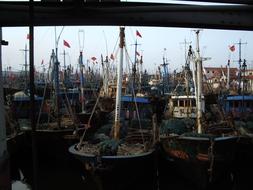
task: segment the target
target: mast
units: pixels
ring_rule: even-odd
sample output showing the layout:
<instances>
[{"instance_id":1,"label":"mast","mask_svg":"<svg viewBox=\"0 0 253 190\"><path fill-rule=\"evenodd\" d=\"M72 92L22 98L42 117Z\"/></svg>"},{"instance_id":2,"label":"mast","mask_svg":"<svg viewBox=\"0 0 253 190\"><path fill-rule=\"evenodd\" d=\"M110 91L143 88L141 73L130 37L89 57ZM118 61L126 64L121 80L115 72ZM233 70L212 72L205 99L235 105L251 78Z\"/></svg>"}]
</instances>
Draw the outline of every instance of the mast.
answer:
<instances>
[{"instance_id":1,"label":"mast","mask_svg":"<svg viewBox=\"0 0 253 190\"><path fill-rule=\"evenodd\" d=\"M116 99L115 112L115 116L114 133L114 139L119 139L120 123L120 117L121 103L122 85L122 78L123 60L123 49L125 45L125 32L124 34L125 29L124 27L120 27L120 42L119 46L120 50L120 62L117 68L117 86Z\"/></svg>"},{"instance_id":2,"label":"mast","mask_svg":"<svg viewBox=\"0 0 253 190\"><path fill-rule=\"evenodd\" d=\"M197 78L196 76L197 82L197 92L196 96L197 110L197 131L199 134L202 133L202 127L201 123L202 115L202 82L203 78L202 73L202 60L200 56L199 41L199 34L200 30L197 30L196 33L196 50L197 54L195 62L196 62Z\"/></svg>"},{"instance_id":3,"label":"mast","mask_svg":"<svg viewBox=\"0 0 253 190\"><path fill-rule=\"evenodd\" d=\"M84 41L85 35L84 30L81 30L81 28L78 32L79 52L80 50L79 60L80 76L80 82L81 98L81 110L83 114L84 112L84 107L85 103L84 94L84 70L83 57Z\"/></svg>"},{"instance_id":4,"label":"mast","mask_svg":"<svg viewBox=\"0 0 253 190\"><path fill-rule=\"evenodd\" d=\"M135 47L134 61L132 70L133 80L132 82L133 86L132 84L133 88L133 93L135 93L135 87L136 79L137 65L137 46L141 44L138 44L137 42L137 38L135 44L133 44Z\"/></svg>"},{"instance_id":5,"label":"mast","mask_svg":"<svg viewBox=\"0 0 253 190\"><path fill-rule=\"evenodd\" d=\"M103 92L104 90L103 94L104 96L108 96L109 94L108 84L109 78L108 80L109 76L109 62L108 57L107 55L105 61L103 61L103 57L101 54L101 62L103 70Z\"/></svg>"},{"instance_id":6,"label":"mast","mask_svg":"<svg viewBox=\"0 0 253 190\"><path fill-rule=\"evenodd\" d=\"M81 94L81 103L82 113L84 113L84 82L83 67L84 67L83 62L83 55L81 50L80 52L79 59L80 75L81 75L80 78Z\"/></svg>"},{"instance_id":7,"label":"mast","mask_svg":"<svg viewBox=\"0 0 253 190\"><path fill-rule=\"evenodd\" d=\"M61 121L60 108L59 93L60 89L59 88L59 68L60 62L58 60L58 45L60 37L63 31L64 27L62 27L62 31L61 29L60 33L56 39L56 35L57 37L56 30L56 26L55 29L55 54L53 63L54 63L55 85L56 104L57 120L57 125L59 129L61 125ZM54 55L54 52L51 53Z\"/></svg>"},{"instance_id":8,"label":"mast","mask_svg":"<svg viewBox=\"0 0 253 190\"><path fill-rule=\"evenodd\" d=\"M63 59L64 57L63 62L63 66L64 70L63 75L63 82L65 83L67 78L66 65L66 60L65 59L66 53L64 48L63 55Z\"/></svg>"},{"instance_id":9,"label":"mast","mask_svg":"<svg viewBox=\"0 0 253 190\"><path fill-rule=\"evenodd\" d=\"M52 50L52 54L54 66L54 82L55 96L56 104L57 120L57 125L59 129L61 125L60 113L59 96L59 90L60 92L59 85L59 65L60 63L58 62L56 54L55 55L54 50Z\"/></svg>"},{"instance_id":10,"label":"mast","mask_svg":"<svg viewBox=\"0 0 253 190\"><path fill-rule=\"evenodd\" d=\"M227 89L229 92L230 82L230 59L228 59L227 68Z\"/></svg>"},{"instance_id":11,"label":"mast","mask_svg":"<svg viewBox=\"0 0 253 190\"><path fill-rule=\"evenodd\" d=\"M28 80L28 71L27 67L28 69L27 57L27 53L29 50L27 48L27 44L25 44L25 49L21 49L20 51L24 51L25 53L25 61L24 65L25 69L25 90L27 88Z\"/></svg>"},{"instance_id":12,"label":"mast","mask_svg":"<svg viewBox=\"0 0 253 190\"><path fill-rule=\"evenodd\" d=\"M142 77L143 73L143 58L142 54L140 59L139 66L140 68L139 73L139 77L140 75L139 80L139 90L141 91L143 79L142 80L143 76Z\"/></svg>"},{"instance_id":13,"label":"mast","mask_svg":"<svg viewBox=\"0 0 253 190\"><path fill-rule=\"evenodd\" d=\"M239 77L238 75L239 79L238 84L239 82L238 94L241 94L241 81L242 73L241 75L242 71L242 67L241 62L242 62L241 57L241 45L244 45L248 43L242 43L241 40L240 38L239 43L235 43L239 45L239 58L238 62L239 66Z\"/></svg>"},{"instance_id":14,"label":"mast","mask_svg":"<svg viewBox=\"0 0 253 190\"><path fill-rule=\"evenodd\" d=\"M168 61L166 57L165 59L165 54L164 52L163 59L163 64L160 65L163 67L163 75L161 71L161 74L163 82L163 95L165 92L165 87L167 92L168 84ZM166 51L166 48L164 48L164 51Z\"/></svg>"}]
</instances>

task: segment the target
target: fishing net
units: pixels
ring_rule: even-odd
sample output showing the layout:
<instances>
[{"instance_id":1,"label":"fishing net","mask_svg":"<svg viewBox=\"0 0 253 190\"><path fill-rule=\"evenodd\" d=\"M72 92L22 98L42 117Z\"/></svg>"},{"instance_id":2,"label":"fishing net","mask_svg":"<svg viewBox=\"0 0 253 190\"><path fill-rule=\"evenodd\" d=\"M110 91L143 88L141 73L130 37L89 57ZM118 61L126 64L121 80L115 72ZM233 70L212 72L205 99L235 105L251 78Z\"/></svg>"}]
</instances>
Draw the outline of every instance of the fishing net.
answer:
<instances>
[{"instance_id":1,"label":"fishing net","mask_svg":"<svg viewBox=\"0 0 253 190\"><path fill-rule=\"evenodd\" d=\"M180 135L184 133L189 132L191 130L195 123L194 120L188 119L179 119L171 118L173 119L164 120L162 121L160 129L160 133L163 134L172 134L172 133Z\"/></svg>"},{"instance_id":2,"label":"fishing net","mask_svg":"<svg viewBox=\"0 0 253 190\"><path fill-rule=\"evenodd\" d=\"M118 148L119 144L119 141L112 139L109 139L105 140L99 144L99 151L100 155L107 156L112 156L117 155Z\"/></svg>"},{"instance_id":3,"label":"fishing net","mask_svg":"<svg viewBox=\"0 0 253 190\"><path fill-rule=\"evenodd\" d=\"M139 129L140 127L141 124L141 128L144 129L151 128L152 126L152 121L149 119L141 119L140 121L136 119L132 119L131 122L130 126L132 127L130 128L135 128Z\"/></svg>"}]
</instances>

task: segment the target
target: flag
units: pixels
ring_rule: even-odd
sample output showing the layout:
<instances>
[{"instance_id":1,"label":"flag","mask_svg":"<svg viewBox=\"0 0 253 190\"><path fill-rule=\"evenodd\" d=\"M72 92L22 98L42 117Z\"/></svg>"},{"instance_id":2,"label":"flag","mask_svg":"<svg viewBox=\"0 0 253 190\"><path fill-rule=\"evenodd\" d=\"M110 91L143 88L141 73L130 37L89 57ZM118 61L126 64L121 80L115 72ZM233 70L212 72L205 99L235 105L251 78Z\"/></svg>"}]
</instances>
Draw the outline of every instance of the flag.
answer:
<instances>
[{"instance_id":1,"label":"flag","mask_svg":"<svg viewBox=\"0 0 253 190\"><path fill-rule=\"evenodd\" d=\"M96 57L91 57L91 60L94 61L96 60Z\"/></svg>"},{"instance_id":2,"label":"flag","mask_svg":"<svg viewBox=\"0 0 253 190\"><path fill-rule=\"evenodd\" d=\"M63 45L69 48L70 48L70 45L67 41L63 40Z\"/></svg>"},{"instance_id":3,"label":"flag","mask_svg":"<svg viewBox=\"0 0 253 190\"><path fill-rule=\"evenodd\" d=\"M140 56L140 53L136 51L136 55L139 56Z\"/></svg>"},{"instance_id":4,"label":"flag","mask_svg":"<svg viewBox=\"0 0 253 190\"><path fill-rule=\"evenodd\" d=\"M230 51L234 52L235 50L235 45L231 45L233 46L229 46Z\"/></svg>"},{"instance_id":5,"label":"flag","mask_svg":"<svg viewBox=\"0 0 253 190\"><path fill-rule=\"evenodd\" d=\"M112 53L110 56L110 59L114 60L114 55Z\"/></svg>"},{"instance_id":6,"label":"flag","mask_svg":"<svg viewBox=\"0 0 253 190\"><path fill-rule=\"evenodd\" d=\"M136 35L140 37L141 39L142 37L142 35L138 32L140 31L136 30Z\"/></svg>"},{"instance_id":7,"label":"flag","mask_svg":"<svg viewBox=\"0 0 253 190\"><path fill-rule=\"evenodd\" d=\"M30 40L30 34L27 34L26 38L29 40Z\"/></svg>"}]
</instances>

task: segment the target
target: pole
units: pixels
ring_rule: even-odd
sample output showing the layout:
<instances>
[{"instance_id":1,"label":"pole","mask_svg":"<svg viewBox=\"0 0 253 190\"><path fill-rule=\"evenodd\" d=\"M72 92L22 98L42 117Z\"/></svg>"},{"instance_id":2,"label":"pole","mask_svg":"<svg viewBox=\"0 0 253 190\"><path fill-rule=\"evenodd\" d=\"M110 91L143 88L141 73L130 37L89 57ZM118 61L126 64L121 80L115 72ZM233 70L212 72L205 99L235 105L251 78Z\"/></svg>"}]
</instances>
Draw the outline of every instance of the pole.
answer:
<instances>
[{"instance_id":1,"label":"pole","mask_svg":"<svg viewBox=\"0 0 253 190\"><path fill-rule=\"evenodd\" d=\"M37 190L38 188L37 164L37 160L36 133L35 113L35 98L34 94L35 90L34 79L34 27L33 23L34 13L34 7L33 0L30 0L29 9L30 22L29 27L29 34L30 38L29 41L29 49L30 47L29 56L29 60L30 66L29 64L30 71L29 76L30 74L30 100L31 110L30 114L31 120L31 124L32 132L31 130L32 142L32 153L33 163L32 161L33 167L33 179L32 188L33 190Z\"/></svg>"},{"instance_id":2,"label":"pole","mask_svg":"<svg viewBox=\"0 0 253 190\"><path fill-rule=\"evenodd\" d=\"M11 188L10 176L9 171L9 158L7 150L7 146L6 131L4 112L5 112L4 107L4 99L3 90L2 63L2 29L0 26L0 189L3 189L10 190Z\"/></svg>"},{"instance_id":3,"label":"pole","mask_svg":"<svg viewBox=\"0 0 253 190\"><path fill-rule=\"evenodd\" d=\"M228 58L227 69L227 89L229 92L230 84L230 61Z\"/></svg>"},{"instance_id":4,"label":"pole","mask_svg":"<svg viewBox=\"0 0 253 190\"><path fill-rule=\"evenodd\" d=\"M55 59L54 63L55 67L55 86L56 90L55 88L56 94L56 104L57 120L57 125L59 129L61 126L61 121L60 108L59 93L60 89L59 88L59 66L60 64L58 60L58 45L60 37L63 31L64 27L62 27L62 31L61 29L59 36L58 34L58 38L56 38L57 34L56 33L56 26L55 29Z\"/></svg>"},{"instance_id":5,"label":"pole","mask_svg":"<svg viewBox=\"0 0 253 190\"><path fill-rule=\"evenodd\" d=\"M197 55L196 59L197 73L197 106L197 131L199 134L202 133L202 127L201 123L202 113L202 78L203 80L202 73L202 60L200 56L199 41L199 30L197 30L196 33L196 49Z\"/></svg>"},{"instance_id":6,"label":"pole","mask_svg":"<svg viewBox=\"0 0 253 190\"><path fill-rule=\"evenodd\" d=\"M241 94L241 72L242 68L241 61L242 63L241 56L241 46L246 44L248 43L242 43L241 40L240 38L239 43L235 43L239 45L239 58L238 62L239 66L238 83L239 83L238 94Z\"/></svg>"},{"instance_id":7,"label":"pole","mask_svg":"<svg viewBox=\"0 0 253 190\"><path fill-rule=\"evenodd\" d=\"M124 34L125 29L124 27L120 27L120 42L119 46L120 50L120 62L117 68L117 87L116 98L115 113L115 117L114 134L114 139L119 139L120 123L120 117L121 103L122 85L122 78L123 60L123 49L125 45L125 32Z\"/></svg>"},{"instance_id":8,"label":"pole","mask_svg":"<svg viewBox=\"0 0 253 190\"><path fill-rule=\"evenodd\" d=\"M28 76L27 65L28 67L27 60L27 54L28 48L27 50L27 45L25 45L25 88L27 88L28 80Z\"/></svg>"},{"instance_id":9,"label":"pole","mask_svg":"<svg viewBox=\"0 0 253 190\"><path fill-rule=\"evenodd\" d=\"M27 57L27 52L29 51L27 47L27 44L25 44L25 49L21 49L20 51L24 51L25 53L25 61L24 65L25 69L25 90L28 86L27 87L28 82L28 71L27 66L28 68Z\"/></svg>"},{"instance_id":10,"label":"pole","mask_svg":"<svg viewBox=\"0 0 253 190\"><path fill-rule=\"evenodd\" d=\"M83 61L83 55L81 50L80 52L79 61L80 73L80 77L81 93L81 103L82 113L84 113L84 81L83 66L84 68Z\"/></svg>"}]
</instances>

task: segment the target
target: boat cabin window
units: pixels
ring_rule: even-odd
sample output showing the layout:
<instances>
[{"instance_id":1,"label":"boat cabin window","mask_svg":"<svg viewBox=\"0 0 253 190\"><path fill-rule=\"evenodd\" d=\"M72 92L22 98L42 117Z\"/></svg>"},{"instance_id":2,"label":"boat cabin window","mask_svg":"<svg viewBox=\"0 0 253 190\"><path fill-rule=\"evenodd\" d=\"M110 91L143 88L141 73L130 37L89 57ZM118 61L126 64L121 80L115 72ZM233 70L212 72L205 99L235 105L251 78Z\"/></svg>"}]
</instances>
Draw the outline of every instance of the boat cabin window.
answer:
<instances>
[{"instance_id":1,"label":"boat cabin window","mask_svg":"<svg viewBox=\"0 0 253 190\"><path fill-rule=\"evenodd\" d=\"M178 104L178 100L173 100L173 106L176 106L177 108Z\"/></svg>"},{"instance_id":2,"label":"boat cabin window","mask_svg":"<svg viewBox=\"0 0 253 190\"><path fill-rule=\"evenodd\" d=\"M238 108L240 106L240 102L236 101L234 101L234 106L232 107Z\"/></svg>"},{"instance_id":3,"label":"boat cabin window","mask_svg":"<svg viewBox=\"0 0 253 190\"><path fill-rule=\"evenodd\" d=\"M189 99L187 100L185 100L185 107L190 107L191 105L190 104L191 100Z\"/></svg>"},{"instance_id":4,"label":"boat cabin window","mask_svg":"<svg viewBox=\"0 0 253 190\"><path fill-rule=\"evenodd\" d=\"M233 102L231 100L229 103L229 107L232 108L233 106Z\"/></svg>"},{"instance_id":5,"label":"boat cabin window","mask_svg":"<svg viewBox=\"0 0 253 190\"><path fill-rule=\"evenodd\" d=\"M179 105L180 107L184 107L184 100L179 100Z\"/></svg>"},{"instance_id":6,"label":"boat cabin window","mask_svg":"<svg viewBox=\"0 0 253 190\"><path fill-rule=\"evenodd\" d=\"M192 107L196 107L196 100L194 99L192 99L191 104L192 102Z\"/></svg>"}]
</instances>

